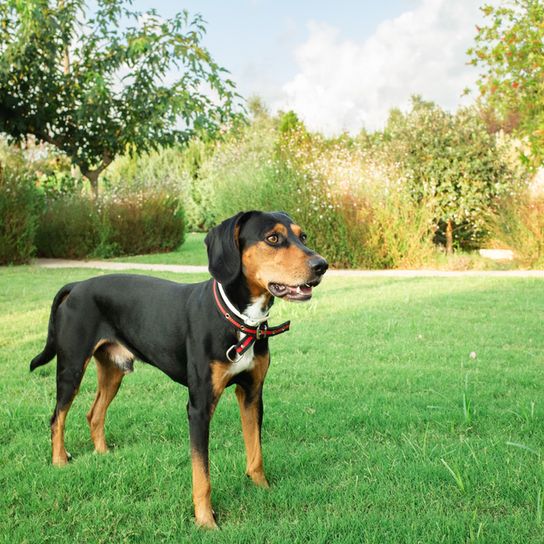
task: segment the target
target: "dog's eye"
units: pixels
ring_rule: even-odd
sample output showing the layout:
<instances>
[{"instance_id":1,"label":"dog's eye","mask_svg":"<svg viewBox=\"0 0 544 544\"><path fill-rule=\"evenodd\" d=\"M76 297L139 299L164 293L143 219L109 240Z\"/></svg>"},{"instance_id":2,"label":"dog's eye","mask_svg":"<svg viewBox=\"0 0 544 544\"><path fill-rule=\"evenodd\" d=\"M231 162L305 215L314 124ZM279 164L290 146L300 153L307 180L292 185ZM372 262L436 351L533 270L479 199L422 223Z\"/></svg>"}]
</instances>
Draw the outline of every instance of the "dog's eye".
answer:
<instances>
[{"instance_id":1,"label":"dog's eye","mask_svg":"<svg viewBox=\"0 0 544 544\"><path fill-rule=\"evenodd\" d=\"M300 239L302 243L306 243L307 239L307 237L306 233L301 233L299 239Z\"/></svg>"},{"instance_id":2,"label":"dog's eye","mask_svg":"<svg viewBox=\"0 0 544 544\"><path fill-rule=\"evenodd\" d=\"M278 244L279 240L279 235L274 233L269 235L266 238L266 240L269 244L274 245Z\"/></svg>"}]
</instances>

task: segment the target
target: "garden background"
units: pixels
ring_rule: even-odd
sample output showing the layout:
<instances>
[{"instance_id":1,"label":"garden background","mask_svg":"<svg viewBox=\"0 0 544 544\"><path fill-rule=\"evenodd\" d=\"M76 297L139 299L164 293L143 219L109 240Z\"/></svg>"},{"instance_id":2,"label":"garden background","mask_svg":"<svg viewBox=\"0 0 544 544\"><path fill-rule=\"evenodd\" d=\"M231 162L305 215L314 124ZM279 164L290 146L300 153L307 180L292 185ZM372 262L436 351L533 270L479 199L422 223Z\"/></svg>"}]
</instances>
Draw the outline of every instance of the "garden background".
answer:
<instances>
[{"instance_id":1,"label":"garden background","mask_svg":"<svg viewBox=\"0 0 544 544\"><path fill-rule=\"evenodd\" d=\"M15 0L4 3L0 13L4 22L0 36L0 169L0 263L24 263L35 257L100 258L176 250L189 232L203 232L241 209L284 210L307 229L312 245L337 267L382 268L455 268L542 267L544 235L542 173L544 108L542 3L522 0L481 8L486 25L475 27L472 47L466 52L466 60L480 72L471 104L451 113L421 96L413 96L409 109L392 108L382 129L345 132L332 136L308 130L295 111L269 113L263 100L255 96L246 100L236 93L235 84L201 44L206 28L202 17L182 12L166 20L156 12L138 13L129 2L98 2L94 12L81 0L27 3L26 11ZM476 250L483 248L511 248L515 258L510 264L480 259Z\"/></svg>"},{"instance_id":2,"label":"garden background","mask_svg":"<svg viewBox=\"0 0 544 544\"><path fill-rule=\"evenodd\" d=\"M502 130L492 131L478 107L467 108L452 114L415 96L409 112L392 111L385 130L328 138L308 131L293 112L270 116L259 99L250 100L248 123L238 125L218 140L193 139L186 146L161 149L140 156L119 156L101 176L99 197L93 198L83 177L74 172L69 160L53 147L30 140L18 149L4 142L0 148L2 167L1 203L3 219L1 260L5 263L27 262L32 256L73 258L110 257L176 250L184 242L186 232L203 232L242 209L284 210L306 227L313 246L337 267L372 268L447 268L456 269L542 266L544 206L537 174L522 161L523 140ZM478 257L477 248L512 248L516 261L497 263ZM451 229L451 247L448 252L448 224Z\"/></svg>"},{"instance_id":3,"label":"garden background","mask_svg":"<svg viewBox=\"0 0 544 544\"><path fill-rule=\"evenodd\" d=\"M202 44L206 25L202 17L184 12L167 18L154 11L140 14L128 0L96 0L88 5L82 0L6 0L0 4L0 383L0 542L17 542L437 542L542 543L544 502L544 415L542 404L544 293L540 270L505 276L494 270L544 267L544 202L542 174L544 151L544 3L539 0L512 0L481 6L483 21L465 58L481 73L469 105L451 111L416 94L408 107L391 109L385 125L330 135L311 129L300 112L269 109L263 98L238 96L235 83ZM106 429L110 455L94 455L85 415L95 395L96 369L90 365L68 420L66 442L74 460L62 470L51 467L49 423L55 396L55 364L45 365L29 375L28 363L44 346L51 301L62 285L107 272L78 269L52 270L36 264L34 257L125 260L139 273L138 262L206 265L205 231L242 209L285 210L307 230L309 246L321 252L335 268L435 268L461 271L447 276L327 274L308 305L294 305L278 300L272 311L273 323L291 319L292 331L273 340L272 364L265 388L264 457L271 490L258 489L244 478L244 454L234 394L225 394L213 419L210 469L220 532L199 531L193 524L190 459L186 412L187 392L148 365L137 364L110 409ZM480 248L511 249L514 259L500 262L481 257ZM209 275L156 272L156 276L183 282L205 281ZM420 13L458 3L424 0L414 12Z\"/></svg>"}]
</instances>

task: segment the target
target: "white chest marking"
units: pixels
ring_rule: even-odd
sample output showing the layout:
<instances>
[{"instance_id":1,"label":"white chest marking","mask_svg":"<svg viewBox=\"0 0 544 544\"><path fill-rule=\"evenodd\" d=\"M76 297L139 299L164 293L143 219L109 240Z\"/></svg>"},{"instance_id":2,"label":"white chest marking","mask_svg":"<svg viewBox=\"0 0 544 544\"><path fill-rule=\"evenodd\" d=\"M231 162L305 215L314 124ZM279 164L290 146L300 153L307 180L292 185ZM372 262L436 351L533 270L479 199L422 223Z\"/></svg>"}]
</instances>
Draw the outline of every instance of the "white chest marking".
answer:
<instances>
[{"instance_id":1,"label":"white chest marking","mask_svg":"<svg viewBox=\"0 0 544 544\"><path fill-rule=\"evenodd\" d=\"M253 321L258 324L267 314L265 307L266 297L267 296L263 295L255 299L254 299L250 305L244 310L243 315L249 324ZM229 366L228 370L228 374L233 376L253 368L255 363L254 358L254 348L252 345L243 355ZM239 341L243 335L243 333L237 332Z\"/></svg>"}]
</instances>

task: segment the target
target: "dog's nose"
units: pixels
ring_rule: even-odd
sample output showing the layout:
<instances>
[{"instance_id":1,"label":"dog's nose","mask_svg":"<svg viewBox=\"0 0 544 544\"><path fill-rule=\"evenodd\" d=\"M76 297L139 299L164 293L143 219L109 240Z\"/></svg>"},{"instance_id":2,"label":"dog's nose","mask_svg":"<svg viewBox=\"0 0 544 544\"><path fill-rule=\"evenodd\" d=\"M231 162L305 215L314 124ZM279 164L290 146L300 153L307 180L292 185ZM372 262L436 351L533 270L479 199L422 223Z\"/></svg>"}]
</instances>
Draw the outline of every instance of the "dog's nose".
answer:
<instances>
[{"instance_id":1,"label":"dog's nose","mask_svg":"<svg viewBox=\"0 0 544 544\"><path fill-rule=\"evenodd\" d=\"M315 256L310 259L309 264L310 268L316 275L321 276L327 271L328 267L328 263L325 259L320 256Z\"/></svg>"}]
</instances>

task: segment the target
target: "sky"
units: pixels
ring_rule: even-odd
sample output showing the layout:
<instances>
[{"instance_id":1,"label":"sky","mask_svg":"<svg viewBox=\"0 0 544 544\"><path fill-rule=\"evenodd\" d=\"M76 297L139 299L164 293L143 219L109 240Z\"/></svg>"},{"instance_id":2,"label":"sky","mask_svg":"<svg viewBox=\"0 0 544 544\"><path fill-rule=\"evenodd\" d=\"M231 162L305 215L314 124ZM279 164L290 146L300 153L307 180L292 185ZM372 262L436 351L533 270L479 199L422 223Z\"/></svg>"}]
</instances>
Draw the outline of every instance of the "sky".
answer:
<instances>
[{"instance_id":1,"label":"sky","mask_svg":"<svg viewBox=\"0 0 544 544\"><path fill-rule=\"evenodd\" d=\"M138 10L155 9L164 17L186 8L191 14L200 13L208 24L204 44L218 63L229 70L240 94L246 98L256 95L262 98L271 112L293 109L311 130L319 130L329 135L348 131L354 133L363 128L371 130L382 128L392 107L407 109L411 95L419 94L451 111L474 99L462 96L464 88L473 87L477 76L474 68L468 65L466 51L473 41L476 25L482 21L478 0L328 0L228 0L134 0L133 5Z\"/></svg>"}]
</instances>

